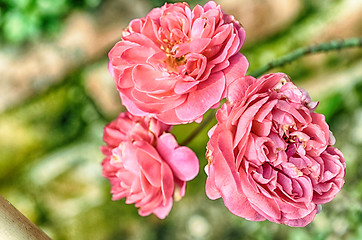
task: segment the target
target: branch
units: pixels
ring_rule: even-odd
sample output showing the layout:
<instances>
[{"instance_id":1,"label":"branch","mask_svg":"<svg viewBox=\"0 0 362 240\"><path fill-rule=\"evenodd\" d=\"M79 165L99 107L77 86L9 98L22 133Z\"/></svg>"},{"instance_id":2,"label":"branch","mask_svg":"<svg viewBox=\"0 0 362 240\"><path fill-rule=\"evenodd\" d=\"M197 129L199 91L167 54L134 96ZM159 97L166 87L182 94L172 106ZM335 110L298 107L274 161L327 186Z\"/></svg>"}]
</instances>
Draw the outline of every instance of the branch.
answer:
<instances>
[{"instance_id":1,"label":"branch","mask_svg":"<svg viewBox=\"0 0 362 240\"><path fill-rule=\"evenodd\" d=\"M333 40L329 42L326 42L301 48L298 49L275 60L270 62L251 73L250 75L254 77L258 77L270 70L277 67L280 67L293 61L301 57L311 54L320 52L324 52L346 48L357 47L362 47L362 38L348 38L350 39L338 40Z\"/></svg>"},{"instance_id":2,"label":"branch","mask_svg":"<svg viewBox=\"0 0 362 240\"><path fill-rule=\"evenodd\" d=\"M196 127L192 132L180 145L185 146L189 144L203 129L205 127L212 121L215 116L215 114L216 110L214 108L209 114L207 118L202 121L201 124Z\"/></svg>"},{"instance_id":3,"label":"branch","mask_svg":"<svg viewBox=\"0 0 362 240\"><path fill-rule=\"evenodd\" d=\"M0 239L16 240L17 239L42 240L51 240L48 236L36 226L20 212L4 198L0 194Z\"/></svg>"}]
</instances>

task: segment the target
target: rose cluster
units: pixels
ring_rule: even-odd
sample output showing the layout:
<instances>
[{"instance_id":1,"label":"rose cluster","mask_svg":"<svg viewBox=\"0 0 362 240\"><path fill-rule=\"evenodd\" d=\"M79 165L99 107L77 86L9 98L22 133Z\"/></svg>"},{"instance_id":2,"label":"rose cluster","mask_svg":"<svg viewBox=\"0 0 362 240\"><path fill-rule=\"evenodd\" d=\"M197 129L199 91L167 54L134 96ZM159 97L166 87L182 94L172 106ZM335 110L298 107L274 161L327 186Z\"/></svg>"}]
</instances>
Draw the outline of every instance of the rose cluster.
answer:
<instances>
[{"instance_id":1,"label":"rose cluster","mask_svg":"<svg viewBox=\"0 0 362 240\"><path fill-rule=\"evenodd\" d=\"M112 186L111 192L113 195L113 200L118 200L125 197L128 204L135 203L135 206L139 208L139 215L144 216L153 213L160 218L165 218L168 214L172 206L174 198L179 199L185 195L186 182L192 179L197 175L199 168L198 160L194 152L186 147L180 147L173 136L167 132L170 128L170 126L150 117L141 117L133 116L128 113L121 113L116 120L105 127L104 134L104 141L108 144L100 149L106 156L102 163L103 169L103 175L108 178Z\"/></svg>"},{"instance_id":2,"label":"rose cluster","mask_svg":"<svg viewBox=\"0 0 362 240\"><path fill-rule=\"evenodd\" d=\"M266 75L259 79L255 79L251 77L244 81L237 82L230 86L230 95L231 103L224 104L217 114L218 124L209 132L210 138L207 147L208 151L207 156L209 162L206 192L209 198L214 199L222 197L227 208L236 215L251 220L258 221L267 219L274 222L286 224L292 226L304 226L312 221L318 209L318 205L331 201L343 185L345 164L342 153L331 145L335 144L333 136L330 132L323 115L314 112L315 105L305 91L295 86L284 73ZM238 95L241 88L246 89L244 95Z\"/></svg>"},{"instance_id":3,"label":"rose cluster","mask_svg":"<svg viewBox=\"0 0 362 240\"><path fill-rule=\"evenodd\" d=\"M154 9L144 18L133 20L123 32L122 40L113 47L109 54L109 69L115 81L123 103L132 114L139 116L151 115L168 124L178 124L201 120L204 113L210 108L218 105L221 99L225 97L226 86L235 76L234 72L245 75L249 61L239 52L244 41L245 31L232 16L224 14L219 6L214 2L209 2L203 7L197 5L192 11L186 3L166 4L162 7Z\"/></svg>"},{"instance_id":4,"label":"rose cluster","mask_svg":"<svg viewBox=\"0 0 362 240\"><path fill-rule=\"evenodd\" d=\"M186 182L198 175L199 165L196 154L186 146L179 146L174 136L170 132L173 125L200 121L207 110L219 107L222 98L227 100L216 113L217 123L209 132L206 156L208 160L206 190L207 196L211 199L223 198L226 207L234 214L249 220L258 221L267 220L292 226L305 226L313 220L321 205L332 200L343 186L345 173L345 161L342 153L333 146L335 141L323 115L314 112L318 103L312 102L307 92L295 86L286 74L280 73L269 74L257 79L246 75L248 61L240 52L245 36L245 31L233 17L224 13L216 2L210 1L203 6L197 5L192 11L187 3L168 4L154 9L143 18L132 20L123 33L122 39L109 51L109 70L114 79L122 101L128 111L119 115L117 119L104 128L104 140L106 145L101 148L105 156L102 164L104 177L109 178L113 200L126 198L126 203L136 205L142 217L152 213L161 218L166 218L174 202L185 195Z\"/></svg>"}]
</instances>

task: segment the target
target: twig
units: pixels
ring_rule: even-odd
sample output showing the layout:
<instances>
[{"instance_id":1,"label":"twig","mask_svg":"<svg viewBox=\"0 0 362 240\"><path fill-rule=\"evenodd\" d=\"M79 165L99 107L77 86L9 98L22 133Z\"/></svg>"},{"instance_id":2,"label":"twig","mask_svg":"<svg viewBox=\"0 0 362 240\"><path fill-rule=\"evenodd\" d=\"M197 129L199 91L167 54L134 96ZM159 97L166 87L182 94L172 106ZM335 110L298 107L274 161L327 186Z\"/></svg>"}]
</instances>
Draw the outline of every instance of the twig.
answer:
<instances>
[{"instance_id":1,"label":"twig","mask_svg":"<svg viewBox=\"0 0 362 240\"><path fill-rule=\"evenodd\" d=\"M214 108L209 114L206 119L204 119L198 127L194 129L192 133L180 144L183 146L185 146L189 144L203 129L205 127L212 121L215 116L215 114L216 110Z\"/></svg>"},{"instance_id":2,"label":"twig","mask_svg":"<svg viewBox=\"0 0 362 240\"><path fill-rule=\"evenodd\" d=\"M29 239L30 240L49 240L50 238L41 230L36 226L20 212L4 198L0 194L0 239L15 240Z\"/></svg>"},{"instance_id":3,"label":"twig","mask_svg":"<svg viewBox=\"0 0 362 240\"><path fill-rule=\"evenodd\" d=\"M275 60L270 62L256 70L250 74L251 76L258 77L270 70L274 68L282 66L304 56L315 53L343 49L343 48L360 47L362 46L362 38L348 38L350 39L339 40L335 40L305 47L298 49Z\"/></svg>"}]
</instances>

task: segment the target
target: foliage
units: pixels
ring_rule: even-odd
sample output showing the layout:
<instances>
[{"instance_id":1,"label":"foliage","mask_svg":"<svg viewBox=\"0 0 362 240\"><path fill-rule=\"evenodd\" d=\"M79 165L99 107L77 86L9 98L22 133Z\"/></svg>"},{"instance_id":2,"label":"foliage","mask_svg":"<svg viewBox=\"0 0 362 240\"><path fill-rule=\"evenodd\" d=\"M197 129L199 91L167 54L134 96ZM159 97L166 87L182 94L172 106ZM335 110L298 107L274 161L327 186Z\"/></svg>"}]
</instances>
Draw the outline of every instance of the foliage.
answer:
<instances>
[{"instance_id":1,"label":"foliage","mask_svg":"<svg viewBox=\"0 0 362 240\"><path fill-rule=\"evenodd\" d=\"M0 3L0 41L2 41L13 44L20 44L33 41L43 36L51 35L57 32L61 26L61 21L71 10L76 8L83 9L92 9L96 7L100 4L100 0L79 0L75 1L69 0L5 0Z\"/></svg>"}]
</instances>

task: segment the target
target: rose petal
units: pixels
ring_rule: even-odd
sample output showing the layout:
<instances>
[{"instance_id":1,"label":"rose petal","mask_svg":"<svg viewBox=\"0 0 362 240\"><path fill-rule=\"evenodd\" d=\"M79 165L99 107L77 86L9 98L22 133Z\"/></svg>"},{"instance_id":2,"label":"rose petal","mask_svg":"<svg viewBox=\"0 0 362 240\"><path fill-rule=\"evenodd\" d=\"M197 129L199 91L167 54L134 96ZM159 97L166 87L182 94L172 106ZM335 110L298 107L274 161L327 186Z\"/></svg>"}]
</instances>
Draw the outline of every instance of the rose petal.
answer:
<instances>
[{"instance_id":1,"label":"rose petal","mask_svg":"<svg viewBox=\"0 0 362 240\"><path fill-rule=\"evenodd\" d=\"M186 147L179 147L174 137L171 134L167 133L160 136L157 145L157 149L160 153L164 159L169 165L177 178L183 181L188 181L194 178L197 174L199 170L199 164L198 159L196 155L193 151Z\"/></svg>"},{"instance_id":2,"label":"rose petal","mask_svg":"<svg viewBox=\"0 0 362 240\"><path fill-rule=\"evenodd\" d=\"M218 73L211 75L208 81L203 82L199 84L197 90L190 92L186 100L183 104L176 108L176 115L181 119L186 121L193 118L195 116L200 116L206 112L209 108L219 101L223 93L225 84L225 79L222 73L218 72Z\"/></svg>"}]
</instances>

